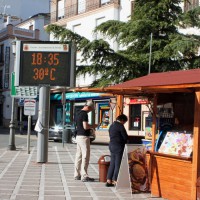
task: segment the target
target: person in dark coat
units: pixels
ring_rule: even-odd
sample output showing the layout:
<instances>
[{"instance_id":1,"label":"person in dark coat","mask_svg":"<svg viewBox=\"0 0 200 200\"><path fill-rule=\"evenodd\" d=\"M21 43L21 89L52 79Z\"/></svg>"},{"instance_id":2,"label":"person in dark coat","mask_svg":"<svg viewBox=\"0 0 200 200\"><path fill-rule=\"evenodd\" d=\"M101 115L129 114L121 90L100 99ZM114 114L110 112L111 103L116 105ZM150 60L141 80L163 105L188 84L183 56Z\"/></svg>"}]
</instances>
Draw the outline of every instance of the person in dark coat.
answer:
<instances>
[{"instance_id":1,"label":"person in dark coat","mask_svg":"<svg viewBox=\"0 0 200 200\"><path fill-rule=\"evenodd\" d=\"M117 179L121 162L125 145L127 143L128 137L127 132L124 126L128 119L126 115L122 114L117 117L115 122L112 123L109 129L109 135L110 139L109 148L111 156L110 166L109 167L107 177L106 187L110 187L115 186Z\"/></svg>"}]
</instances>

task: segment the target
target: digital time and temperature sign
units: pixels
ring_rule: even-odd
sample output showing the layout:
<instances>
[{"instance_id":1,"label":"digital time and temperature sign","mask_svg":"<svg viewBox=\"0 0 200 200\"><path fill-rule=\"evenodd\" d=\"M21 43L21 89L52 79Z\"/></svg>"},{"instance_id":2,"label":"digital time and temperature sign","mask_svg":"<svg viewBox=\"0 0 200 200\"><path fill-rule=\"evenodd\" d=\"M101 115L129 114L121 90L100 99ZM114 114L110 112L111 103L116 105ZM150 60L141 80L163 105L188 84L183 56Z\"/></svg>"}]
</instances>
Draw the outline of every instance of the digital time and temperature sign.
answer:
<instances>
[{"instance_id":1,"label":"digital time and temperature sign","mask_svg":"<svg viewBox=\"0 0 200 200\"><path fill-rule=\"evenodd\" d=\"M20 41L20 57L18 58L19 68L19 86L36 86L40 85L61 86L70 86L70 75L72 68L72 59L71 48L70 44L63 44L52 42L38 42Z\"/></svg>"}]
</instances>

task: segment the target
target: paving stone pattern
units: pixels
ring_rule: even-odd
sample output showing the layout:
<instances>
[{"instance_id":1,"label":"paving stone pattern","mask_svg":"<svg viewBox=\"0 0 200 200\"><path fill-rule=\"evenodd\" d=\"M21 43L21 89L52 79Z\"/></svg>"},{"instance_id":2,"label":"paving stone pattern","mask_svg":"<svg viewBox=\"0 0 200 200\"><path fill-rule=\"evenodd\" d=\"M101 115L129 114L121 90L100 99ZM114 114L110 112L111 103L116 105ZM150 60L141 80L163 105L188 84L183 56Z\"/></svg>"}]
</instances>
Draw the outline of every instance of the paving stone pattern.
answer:
<instances>
[{"instance_id":1,"label":"paving stone pattern","mask_svg":"<svg viewBox=\"0 0 200 200\"><path fill-rule=\"evenodd\" d=\"M91 144L91 156L89 168L89 176L95 178L95 182L86 182L84 183L80 181L74 180L73 176L74 168L74 161L76 149L76 145L72 144L65 144L63 148L62 143L49 142L48 163L36 163L37 151L37 147L36 140L31 141L31 150L29 155L27 152L26 147L22 146L18 147L16 151L10 151L6 149L0 149L0 200L109 200L148 199L160 200L163 198L151 198L150 193L146 194L138 194L131 195L129 190L117 190L114 188L109 188L105 187L105 183L99 182L99 172L98 159L103 155L109 154L108 146L95 144Z\"/></svg>"}]
</instances>

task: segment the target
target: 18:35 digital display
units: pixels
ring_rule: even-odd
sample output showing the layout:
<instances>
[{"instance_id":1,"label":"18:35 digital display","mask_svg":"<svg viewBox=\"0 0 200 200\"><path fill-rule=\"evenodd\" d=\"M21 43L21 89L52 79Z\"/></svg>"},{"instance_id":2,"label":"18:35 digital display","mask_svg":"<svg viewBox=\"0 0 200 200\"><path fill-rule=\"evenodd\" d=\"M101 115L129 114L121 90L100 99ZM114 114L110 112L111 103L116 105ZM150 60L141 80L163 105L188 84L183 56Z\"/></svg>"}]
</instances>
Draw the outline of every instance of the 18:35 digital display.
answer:
<instances>
[{"instance_id":1,"label":"18:35 digital display","mask_svg":"<svg viewBox=\"0 0 200 200\"><path fill-rule=\"evenodd\" d=\"M23 53L21 54L21 58L20 65L21 63L20 74L20 85L33 86L41 85L46 84L52 86L70 86L70 74L71 60L69 46L66 46L66 44L51 44L47 43L43 44L27 43L22 43Z\"/></svg>"},{"instance_id":2,"label":"18:35 digital display","mask_svg":"<svg viewBox=\"0 0 200 200\"><path fill-rule=\"evenodd\" d=\"M56 80L56 76L55 78L54 74L56 71L56 67L59 66L59 53L50 53L47 55L47 59L45 56L44 58L42 53L32 53L32 66L36 66L33 70L34 72L33 79L36 80L42 80L46 77L44 76L49 76L49 79L52 81ZM49 66L53 66L49 69L50 68L39 68L38 66L41 66L45 64L46 62L48 65Z\"/></svg>"}]
</instances>

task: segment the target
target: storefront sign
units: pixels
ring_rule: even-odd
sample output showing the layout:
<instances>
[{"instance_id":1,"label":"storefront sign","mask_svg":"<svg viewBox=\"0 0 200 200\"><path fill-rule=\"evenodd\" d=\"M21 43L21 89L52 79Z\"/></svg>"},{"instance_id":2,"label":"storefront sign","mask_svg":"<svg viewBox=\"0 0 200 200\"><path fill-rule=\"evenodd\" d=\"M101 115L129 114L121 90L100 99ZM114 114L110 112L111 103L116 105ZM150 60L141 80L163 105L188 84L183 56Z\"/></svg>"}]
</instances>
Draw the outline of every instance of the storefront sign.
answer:
<instances>
[{"instance_id":1,"label":"storefront sign","mask_svg":"<svg viewBox=\"0 0 200 200\"><path fill-rule=\"evenodd\" d=\"M87 98L98 97L102 95L99 93L82 92L73 92L71 93L66 93L66 99L71 100L83 98ZM51 100L61 100L61 94L53 94L55 95L51 95Z\"/></svg>"},{"instance_id":2,"label":"storefront sign","mask_svg":"<svg viewBox=\"0 0 200 200\"><path fill-rule=\"evenodd\" d=\"M7 89L9 88L9 73L10 59L10 47L6 47L5 54L5 66L4 81L4 88Z\"/></svg>"},{"instance_id":3,"label":"storefront sign","mask_svg":"<svg viewBox=\"0 0 200 200\"><path fill-rule=\"evenodd\" d=\"M126 98L125 102L127 103L125 104L149 104L149 103L148 99L140 99L134 98L136 99L130 98Z\"/></svg>"}]
</instances>

